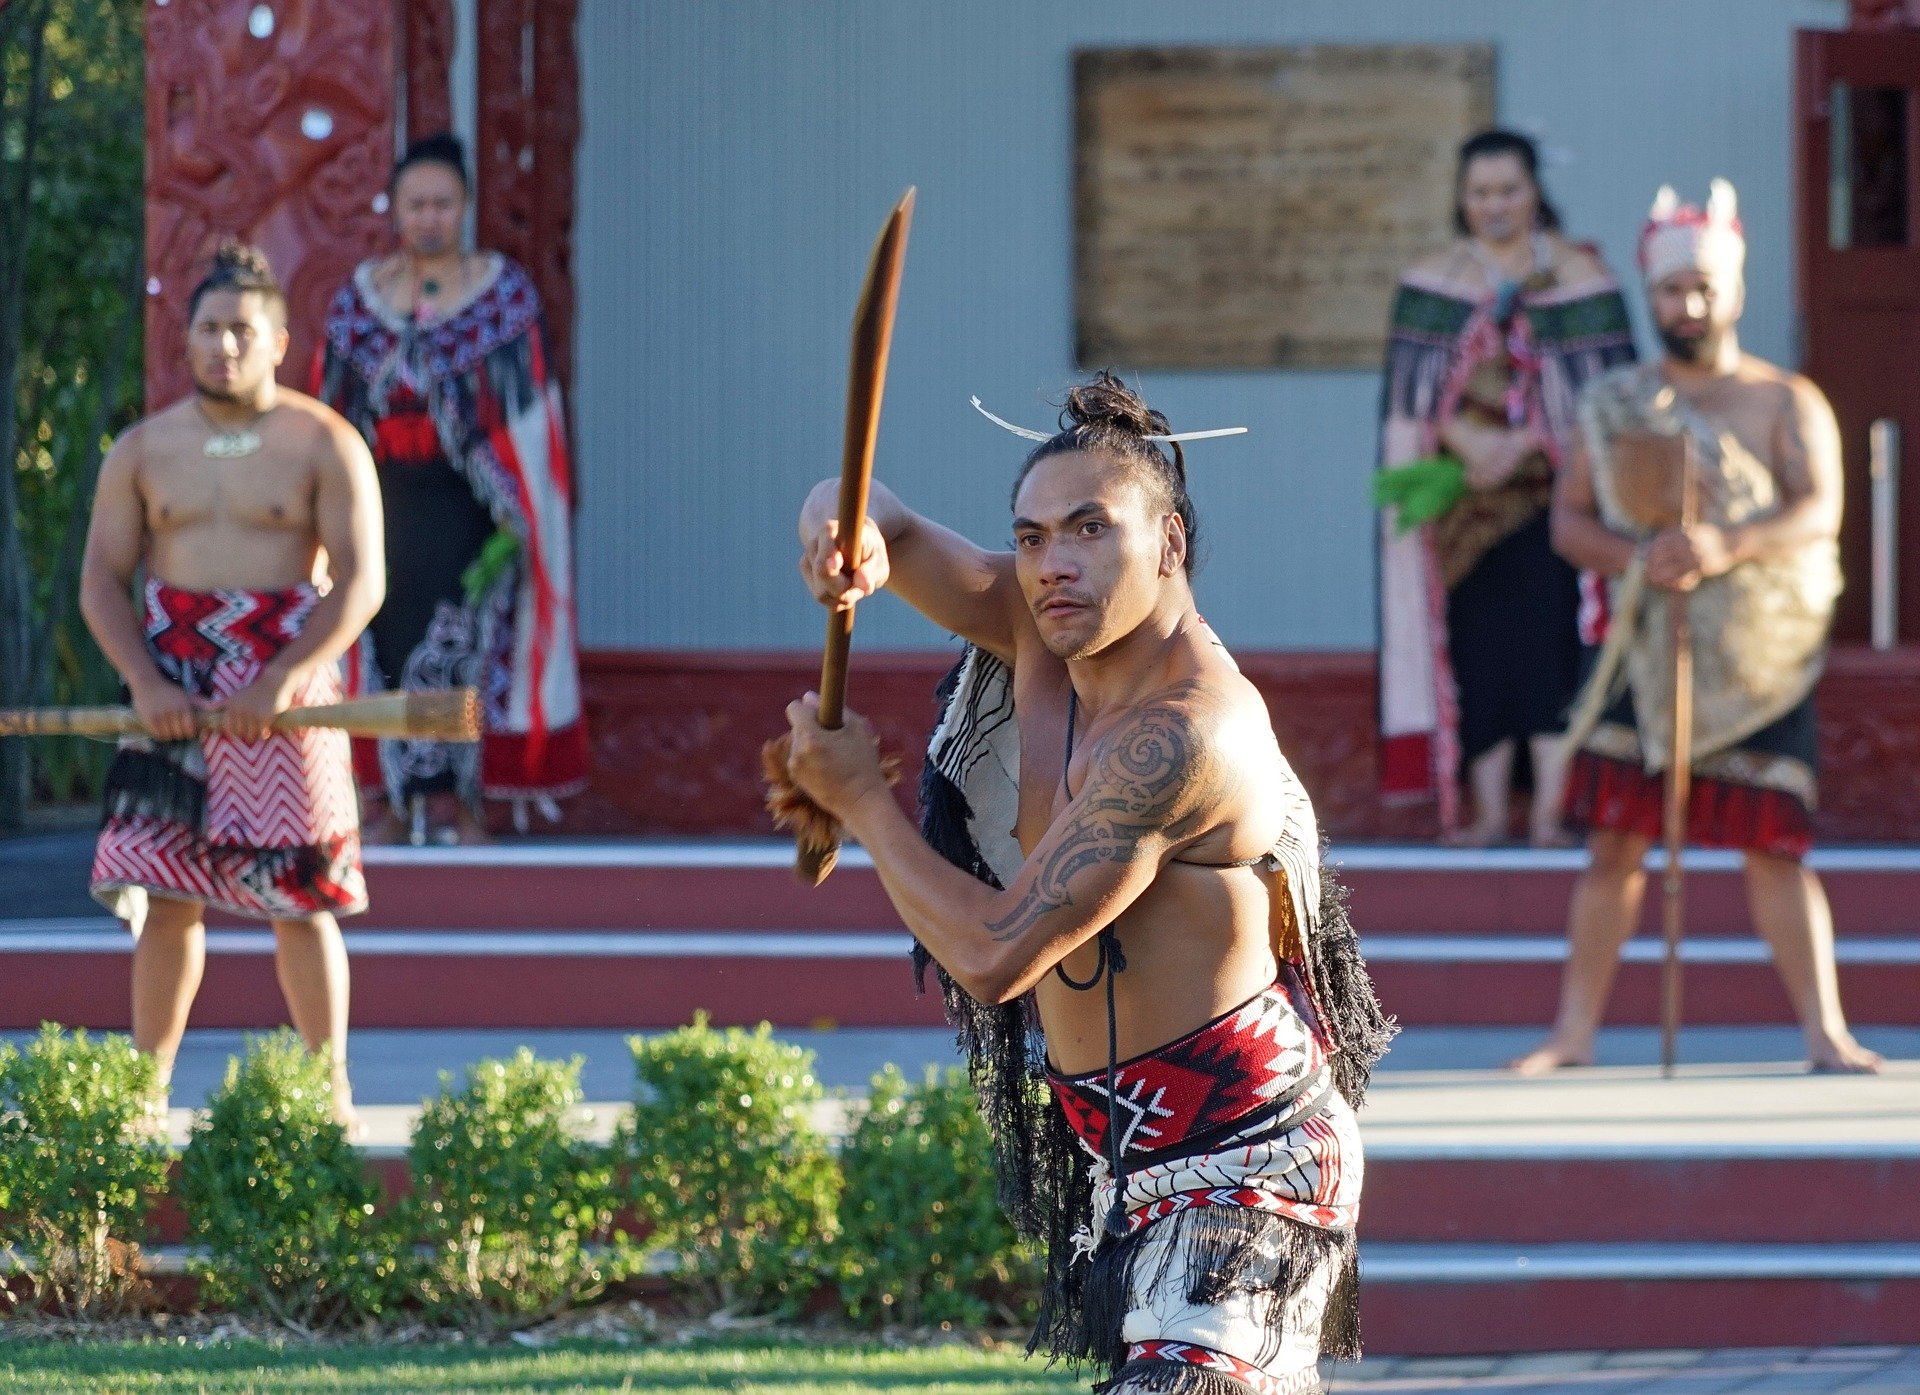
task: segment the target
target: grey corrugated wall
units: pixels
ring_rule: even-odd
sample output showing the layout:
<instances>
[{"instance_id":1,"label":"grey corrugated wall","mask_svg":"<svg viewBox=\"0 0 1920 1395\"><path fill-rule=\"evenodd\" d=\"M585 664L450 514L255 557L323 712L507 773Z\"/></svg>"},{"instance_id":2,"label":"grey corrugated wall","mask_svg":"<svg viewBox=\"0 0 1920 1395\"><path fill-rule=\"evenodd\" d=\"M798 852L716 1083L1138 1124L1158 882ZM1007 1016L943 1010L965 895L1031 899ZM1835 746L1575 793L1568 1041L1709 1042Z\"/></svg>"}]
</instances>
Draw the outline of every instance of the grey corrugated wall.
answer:
<instances>
[{"instance_id":1,"label":"grey corrugated wall","mask_svg":"<svg viewBox=\"0 0 1920 1395\"><path fill-rule=\"evenodd\" d=\"M799 648L817 645L821 618L797 589L793 516L806 485L837 468L848 318L871 236L903 186L920 188L880 446L878 472L917 506L986 543L1005 540L1006 487L1022 450L967 409L969 393L1021 423L1044 424L1044 402L1072 376L1070 52L1081 45L1492 40L1498 47L1500 117L1539 136L1551 157L1546 179L1574 234L1595 239L1623 272L1654 186L1668 179L1697 199L1716 173L1736 181L1750 238L1748 347L1790 361L1791 31L1845 24L1844 0L1112 0L1100 4L999 0L584 0L580 24L585 132L579 163L577 427L584 481L578 544L583 635L589 645L637 648ZM1199 591L1205 612L1231 645L1271 649L1366 648L1374 643L1371 517L1365 498L1377 380L1371 372L1150 374L1149 394L1182 427L1248 424L1251 437L1192 449L1195 494L1211 540ZM862 645L925 646L942 640L890 598L862 612Z\"/></svg>"}]
</instances>

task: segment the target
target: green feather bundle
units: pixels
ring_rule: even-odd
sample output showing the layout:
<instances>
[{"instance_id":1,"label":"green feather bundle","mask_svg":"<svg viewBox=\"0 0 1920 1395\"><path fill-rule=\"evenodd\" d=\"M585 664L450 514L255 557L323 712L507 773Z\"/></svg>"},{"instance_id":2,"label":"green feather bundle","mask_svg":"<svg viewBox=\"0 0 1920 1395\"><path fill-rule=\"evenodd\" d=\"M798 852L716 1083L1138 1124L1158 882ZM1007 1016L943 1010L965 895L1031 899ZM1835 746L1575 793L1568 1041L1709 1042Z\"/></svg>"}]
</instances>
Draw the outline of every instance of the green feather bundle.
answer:
<instances>
[{"instance_id":1,"label":"green feather bundle","mask_svg":"<svg viewBox=\"0 0 1920 1395\"><path fill-rule=\"evenodd\" d=\"M1452 456L1436 455L1377 472L1373 479L1372 494L1375 505L1383 509L1392 508L1396 511L1397 533L1402 535L1441 516L1468 494L1464 464Z\"/></svg>"}]
</instances>

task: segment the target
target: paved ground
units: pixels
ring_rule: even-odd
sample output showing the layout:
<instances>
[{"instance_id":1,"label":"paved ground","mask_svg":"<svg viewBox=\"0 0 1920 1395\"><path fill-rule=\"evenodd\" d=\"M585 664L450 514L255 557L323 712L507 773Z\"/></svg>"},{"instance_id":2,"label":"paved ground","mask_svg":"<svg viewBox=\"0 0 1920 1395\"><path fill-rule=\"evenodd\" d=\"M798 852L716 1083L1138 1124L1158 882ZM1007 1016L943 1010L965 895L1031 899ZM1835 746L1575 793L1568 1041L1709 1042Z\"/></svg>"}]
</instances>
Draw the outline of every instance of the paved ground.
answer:
<instances>
[{"instance_id":1,"label":"paved ground","mask_svg":"<svg viewBox=\"0 0 1920 1395\"><path fill-rule=\"evenodd\" d=\"M1436 1395L1440 1392L1473 1391L1497 1395L1920 1395L1920 1348L1860 1348L1545 1354L1479 1360L1465 1359L1384 1358L1333 1367L1327 1384L1330 1391L1356 1390L1373 1395Z\"/></svg>"}]
</instances>

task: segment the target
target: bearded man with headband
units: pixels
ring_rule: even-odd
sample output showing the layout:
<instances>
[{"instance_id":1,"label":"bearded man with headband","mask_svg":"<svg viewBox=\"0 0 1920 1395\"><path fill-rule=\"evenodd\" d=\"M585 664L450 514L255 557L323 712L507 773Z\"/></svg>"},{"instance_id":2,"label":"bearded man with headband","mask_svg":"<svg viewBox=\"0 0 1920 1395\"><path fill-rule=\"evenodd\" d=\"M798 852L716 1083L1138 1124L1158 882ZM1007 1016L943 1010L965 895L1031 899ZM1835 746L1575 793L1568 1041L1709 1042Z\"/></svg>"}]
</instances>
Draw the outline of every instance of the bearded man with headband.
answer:
<instances>
[{"instance_id":1,"label":"bearded man with headband","mask_svg":"<svg viewBox=\"0 0 1920 1395\"><path fill-rule=\"evenodd\" d=\"M1047 1281L1032 1347L1105 1365L1111 1390L1288 1395L1318 1389L1319 1355L1357 1350L1354 1242L1362 1167L1353 1107L1387 1036L1332 882L1323 878L1313 808L1275 742L1266 705L1197 612L1190 583L1195 525L1179 440L1136 394L1106 374L1070 393L1057 434L1039 433L1013 490L1013 551L990 552L914 513L878 483L853 575L844 578L833 512L837 481L817 486L801 514L802 572L822 603L841 608L885 585L972 646L943 691L947 709L928 762L924 834L909 823L890 794L869 726L852 712L841 730L822 730L813 695L791 706L790 779L866 847L897 910L939 971L993 1133L1003 1201L1016 1225L1047 1248Z\"/></svg>"},{"instance_id":2,"label":"bearded man with headband","mask_svg":"<svg viewBox=\"0 0 1920 1395\"><path fill-rule=\"evenodd\" d=\"M106 813L92 874L93 893L134 931L132 1025L135 1045L154 1056L167 1081L205 962L204 906L272 923L280 982L295 1025L310 1049L327 1051L333 1064L335 1113L352 1122L346 1067L348 962L335 914L362 911L367 900L347 736L338 731L271 732L272 717L289 708L339 700L339 659L378 608L384 588L380 504L370 454L353 427L326 406L277 384L273 373L287 351L286 302L263 253L230 240L189 299L186 353L196 392L138 423L116 441L101 468L82 568L82 609L90 630L127 685L147 735L124 742L107 779ZM198 708L220 711L219 730L198 732Z\"/></svg>"},{"instance_id":3,"label":"bearded man with headband","mask_svg":"<svg viewBox=\"0 0 1920 1395\"><path fill-rule=\"evenodd\" d=\"M1524 1074L1589 1063L1622 945L1639 921L1647 852L1660 837L1673 702L1668 605L1685 596L1693 638L1695 689L1689 844L1742 850L1750 914L1771 949L1817 1071L1872 1072L1881 1060L1853 1040L1839 1000L1829 905L1818 877L1804 865L1816 795L1814 694L1840 583L1837 542L1842 506L1840 441L1832 410L1812 382L1742 352L1736 330L1744 305L1744 240L1731 185L1717 179L1705 208L1680 204L1670 188L1659 191L1640 241L1640 260L1664 353L1660 362L1621 368L1590 385L1580 400L1580 432L1556 486L1552 524L1556 548L1572 563L1612 578L1612 625L1572 724L1580 746L1569 781L1568 819L1590 831L1591 863L1574 890L1560 1006L1549 1040L1513 1065ZM1698 473L1699 523L1686 530L1661 521L1671 482L1641 480L1616 445L1627 432L1686 437Z\"/></svg>"}]
</instances>

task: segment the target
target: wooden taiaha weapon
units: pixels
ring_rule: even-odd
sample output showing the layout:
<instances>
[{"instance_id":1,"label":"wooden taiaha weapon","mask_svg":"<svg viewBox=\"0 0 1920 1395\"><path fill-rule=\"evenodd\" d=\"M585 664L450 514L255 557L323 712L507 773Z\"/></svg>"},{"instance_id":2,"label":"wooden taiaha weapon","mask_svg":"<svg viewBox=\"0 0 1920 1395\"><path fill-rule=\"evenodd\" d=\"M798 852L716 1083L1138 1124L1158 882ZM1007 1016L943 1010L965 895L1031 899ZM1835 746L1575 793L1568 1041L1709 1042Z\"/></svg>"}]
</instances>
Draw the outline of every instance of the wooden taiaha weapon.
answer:
<instances>
[{"instance_id":1,"label":"wooden taiaha weapon","mask_svg":"<svg viewBox=\"0 0 1920 1395\"><path fill-rule=\"evenodd\" d=\"M895 312L916 190L910 186L891 212L877 237L854 314L838 511L838 542L844 575L851 576L858 565ZM823 656L818 720L824 729L837 729L843 724L848 662L855 610L850 606L830 612ZM838 856L838 841L821 843L803 832L797 838L795 872L806 883L818 886L830 872Z\"/></svg>"},{"instance_id":2,"label":"wooden taiaha weapon","mask_svg":"<svg viewBox=\"0 0 1920 1395\"><path fill-rule=\"evenodd\" d=\"M1691 788L1691 755L1693 724L1693 677L1688 595L1682 591L1667 592L1673 672L1672 725L1664 818L1665 864L1663 879L1664 956L1662 977L1661 1070L1669 1078L1674 1072L1681 1012L1682 977L1680 952L1685 926L1683 854L1686 842ZM1698 481L1692 436L1680 436L1679 528L1690 531L1698 522Z\"/></svg>"},{"instance_id":3,"label":"wooden taiaha weapon","mask_svg":"<svg viewBox=\"0 0 1920 1395\"><path fill-rule=\"evenodd\" d=\"M400 737L449 742L473 742L480 739L481 727L478 693L473 687L447 690L384 693L335 703L291 708L273 718L272 727L281 732L318 728L339 729L361 737ZM146 731L132 706L101 706L0 710L0 736L49 735L116 736ZM203 709L196 716L200 731L218 731L223 727L221 712Z\"/></svg>"}]
</instances>

